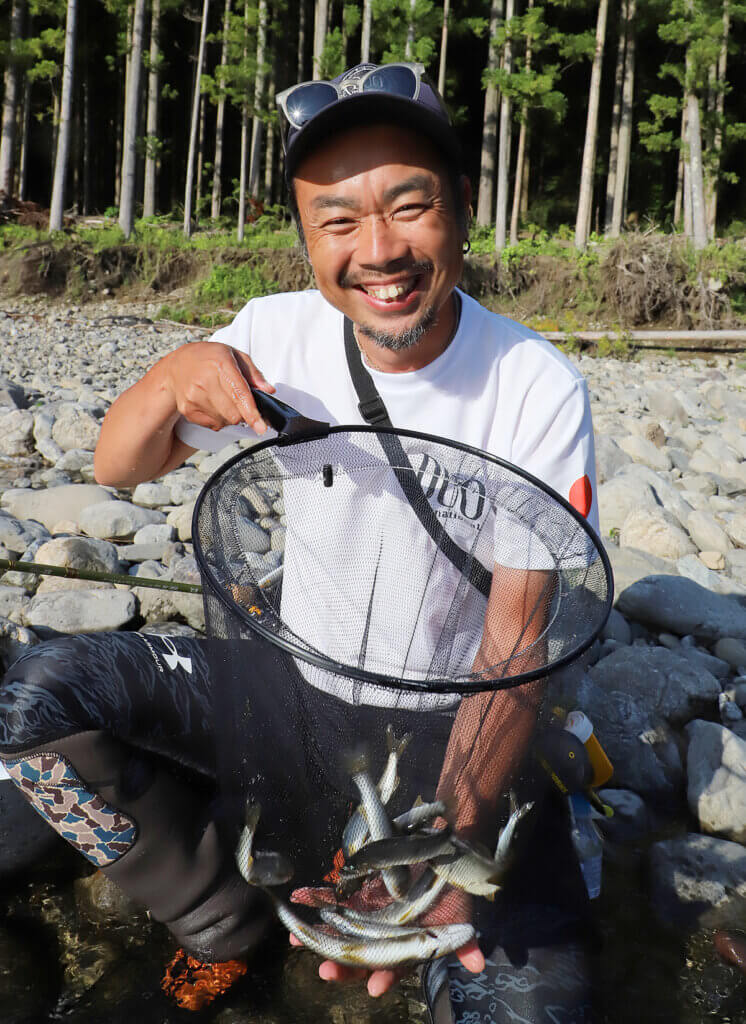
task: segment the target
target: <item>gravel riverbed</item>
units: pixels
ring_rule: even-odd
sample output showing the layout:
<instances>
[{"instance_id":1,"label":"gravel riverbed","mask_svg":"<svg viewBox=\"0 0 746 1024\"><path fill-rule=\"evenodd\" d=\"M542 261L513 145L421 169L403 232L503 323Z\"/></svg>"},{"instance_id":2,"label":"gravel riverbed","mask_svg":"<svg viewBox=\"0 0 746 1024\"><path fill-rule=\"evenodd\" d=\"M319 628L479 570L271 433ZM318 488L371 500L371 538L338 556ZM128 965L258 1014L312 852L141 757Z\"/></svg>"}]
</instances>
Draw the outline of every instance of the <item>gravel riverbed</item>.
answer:
<instances>
[{"instance_id":1,"label":"gravel riverbed","mask_svg":"<svg viewBox=\"0 0 746 1024\"><path fill-rule=\"evenodd\" d=\"M569 692L591 718L616 771L603 795L617 813L604 825L608 881L596 906L606 951L599 956L599 982L607 1021L746 1021L746 976L713 953L713 929L746 929L746 355L680 357L646 354L632 361L573 357L589 383L596 434L601 531L615 571L616 605L600 643L556 683L558 698ZM53 306L37 300L14 301L0 316L0 557L131 574L132 588L6 572L0 581L0 656L6 665L26 649L57 633L126 629L194 634L205 629L200 597L136 587L138 575L199 582L191 544L191 511L204 480L240 446L195 455L184 467L129 492L99 487L92 478L93 452L101 420L110 403L164 353L206 334L154 321L158 305ZM16 1000L18 1024L50 1020L183 1020L158 991L157 976L170 948L162 932L100 884L16 799L9 782L0 783L0 1001ZM415 988L409 986L373 1005L357 987L341 994L316 981L312 956L277 949L277 965L257 984L210 1011L209 1018L225 1023L321 1020L383 1024L423 1019ZM284 541L283 506L259 493L254 497L256 560L269 571L278 564ZM33 967L39 935L45 951L44 985Z\"/></svg>"}]
</instances>

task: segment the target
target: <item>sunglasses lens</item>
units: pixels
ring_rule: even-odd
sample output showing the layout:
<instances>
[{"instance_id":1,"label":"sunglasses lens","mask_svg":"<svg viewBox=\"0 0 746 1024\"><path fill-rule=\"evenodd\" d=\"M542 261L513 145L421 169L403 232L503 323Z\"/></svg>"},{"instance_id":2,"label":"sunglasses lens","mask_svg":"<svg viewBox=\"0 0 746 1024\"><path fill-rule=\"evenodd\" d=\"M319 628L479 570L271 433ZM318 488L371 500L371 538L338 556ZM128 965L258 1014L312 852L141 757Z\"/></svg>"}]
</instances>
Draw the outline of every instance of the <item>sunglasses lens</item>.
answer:
<instances>
[{"instance_id":1,"label":"sunglasses lens","mask_svg":"<svg viewBox=\"0 0 746 1024\"><path fill-rule=\"evenodd\" d=\"M377 91L395 94L411 99L415 95L417 84L417 77L411 69L403 66L387 66L370 73L363 83L363 91Z\"/></svg>"},{"instance_id":2,"label":"sunglasses lens","mask_svg":"<svg viewBox=\"0 0 746 1024\"><path fill-rule=\"evenodd\" d=\"M325 107L335 102L338 98L336 90L329 83L320 82L306 84L297 88L287 97L286 106L288 119L293 126L300 128Z\"/></svg>"}]
</instances>

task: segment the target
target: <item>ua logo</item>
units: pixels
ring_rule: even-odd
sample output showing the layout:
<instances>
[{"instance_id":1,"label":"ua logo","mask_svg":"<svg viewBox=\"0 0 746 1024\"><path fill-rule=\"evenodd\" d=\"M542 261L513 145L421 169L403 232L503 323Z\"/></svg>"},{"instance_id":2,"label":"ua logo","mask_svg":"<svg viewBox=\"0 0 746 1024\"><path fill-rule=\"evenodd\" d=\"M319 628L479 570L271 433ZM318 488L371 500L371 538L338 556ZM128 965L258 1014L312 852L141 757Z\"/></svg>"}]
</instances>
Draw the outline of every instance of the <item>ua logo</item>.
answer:
<instances>
[{"instance_id":1,"label":"ua logo","mask_svg":"<svg viewBox=\"0 0 746 1024\"><path fill-rule=\"evenodd\" d=\"M184 657L178 654L177 650L172 640L166 636L162 636L161 639L164 644L171 653L162 655L163 659L167 665L172 671L176 669L177 665L181 665L189 675L192 671L192 659L189 657Z\"/></svg>"}]
</instances>

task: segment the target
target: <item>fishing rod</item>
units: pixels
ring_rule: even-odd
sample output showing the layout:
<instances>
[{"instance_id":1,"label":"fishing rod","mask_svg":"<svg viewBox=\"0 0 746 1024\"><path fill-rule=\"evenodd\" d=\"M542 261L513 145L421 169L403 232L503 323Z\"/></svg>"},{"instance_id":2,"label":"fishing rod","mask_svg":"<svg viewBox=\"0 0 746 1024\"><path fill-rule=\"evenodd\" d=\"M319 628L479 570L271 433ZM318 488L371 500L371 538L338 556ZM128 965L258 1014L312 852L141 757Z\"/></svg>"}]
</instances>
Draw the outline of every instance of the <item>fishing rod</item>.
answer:
<instances>
[{"instance_id":1,"label":"fishing rod","mask_svg":"<svg viewBox=\"0 0 746 1024\"><path fill-rule=\"evenodd\" d=\"M130 587L142 587L202 595L203 591L202 585L163 579L156 579L125 574L101 571L76 569L39 563L31 563L0 558L0 570L11 571L40 575L48 575L66 578L123 584ZM258 581L258 586L263 589L275 583L282 574L283 567L281 564Z\"/></svg>"},{"instance_id":2,"label":"fishing rod","mask_svg":"<svg viewBox=\"0 0 746 1024\"><path fill-rule=\"evenodd\" d=\"M194 594L202 594L203 590L202 585L169 580L135 577L128 574L79 569L4 559L0 559L0 569L40 575L47 575L73 579L77 579L124 584L131 587L142 587L176 591Z\"/></svg>"}]
</instances>

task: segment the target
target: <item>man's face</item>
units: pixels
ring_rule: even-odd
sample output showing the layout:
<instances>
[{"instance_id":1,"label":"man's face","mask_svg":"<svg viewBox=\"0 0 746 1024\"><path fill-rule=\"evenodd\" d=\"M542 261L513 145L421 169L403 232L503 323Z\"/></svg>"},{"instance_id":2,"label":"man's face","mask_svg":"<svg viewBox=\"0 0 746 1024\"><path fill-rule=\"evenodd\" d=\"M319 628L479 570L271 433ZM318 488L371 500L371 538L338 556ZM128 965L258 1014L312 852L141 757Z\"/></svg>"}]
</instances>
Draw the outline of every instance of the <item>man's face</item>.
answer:
<instances>
[{"instance_id":1,"label":"man's face","mask_svg":"<svg viewBox=\"0 0 746 1024\"><path fill-rule=\"evenodd\" d=\"M405 347L417 340L418 328L430 329L460 277L463 262L462 249L465 233L443 163L428 141L392 124L359 127L336 137L309 155L300 165L295 176L296 199L311 262L320 291L330 303L350 318L365 334L390 348ZM463 194L459 198L467 207L470 198L468 181L463 179Z\"/></svg>"}]
</instances>

